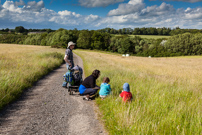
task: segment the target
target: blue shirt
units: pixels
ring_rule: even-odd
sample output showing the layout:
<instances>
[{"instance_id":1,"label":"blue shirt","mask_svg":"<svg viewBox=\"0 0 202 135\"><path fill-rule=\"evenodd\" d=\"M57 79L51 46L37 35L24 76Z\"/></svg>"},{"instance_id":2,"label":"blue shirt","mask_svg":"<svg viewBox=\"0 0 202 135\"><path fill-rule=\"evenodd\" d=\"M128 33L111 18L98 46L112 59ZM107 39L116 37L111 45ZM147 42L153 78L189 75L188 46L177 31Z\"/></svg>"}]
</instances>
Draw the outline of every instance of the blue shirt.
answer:
<instances>
[{"instance_id":1,"label":"blue shirt","mask_svg":"<svg viewBox=\"0 0 202 135\"><path fill-rule=\"evenodd\" d=\"M106 83L102 83L100 87L100 89L99 94L103 96L109 95L111 91L111 89L110 85Z\"/></svg>"},{"instance_id":2,"label":"blue shirt","mask_svg":"<svg viewBox=\"0 0 202 135\"><path fill-rule=\"evenodd\" d=\"M80 95L81 94L83 94L86 89L86 87L85 86L81 84L79 88Z\"/></svg>"}]
</instances>

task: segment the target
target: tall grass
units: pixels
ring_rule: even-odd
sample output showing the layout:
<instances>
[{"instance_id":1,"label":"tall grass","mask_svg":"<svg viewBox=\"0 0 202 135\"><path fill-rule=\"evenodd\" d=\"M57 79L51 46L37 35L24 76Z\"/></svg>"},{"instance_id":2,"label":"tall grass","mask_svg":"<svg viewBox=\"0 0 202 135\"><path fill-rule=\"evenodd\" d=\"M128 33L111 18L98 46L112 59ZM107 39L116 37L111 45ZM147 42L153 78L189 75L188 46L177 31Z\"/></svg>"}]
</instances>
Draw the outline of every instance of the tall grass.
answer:
<instances>
[{"instance_id":1,"label":"tall grass","mask_svg":"<svg viewBox=\"0 0 202 135\"><path fill-rule=\"evenodd\" d=\"M140 36L142 38L153 39L157 39L166 38L166 39L170 38L170 36L156 35L129 35L132 37L136 36Z\"/></svg>"},{"instance_id":2,"label":"tall grass","mask_svg":"<svg viewBox=\"0 0 202 135\"><path fill-rule=\"evenodd\" d=\"M60 66L63 61L63 54L65 50L63 49L55 49L48 47L36 46L16 45L4 44L0 44L0 98L0 109L7 104L15 100L19 97L24 89L29 87L36 81L51 70L52 70L56 67Z\"/></svg>"},{"instance_id":3,"label":"tall grass","mask_svg":"<svg viewBox=\"0 0 202 135\"><path fill-rule=\"evenodd\" d=\"M108 76L111 80L110 84L112 88L113 94L104 100L96 99L96 101L103 115L103 119L110 134L170 134L174 135L185 134L202 134L202 100L201 96L202 88L201 82L202 82L202 56L192 57L160 58L125 57L122 56L92 51L75 50L76 53L81 56L84 61L85 72L86 76L90 75L94 69L98 69L101 71L101 75L97 82L100 86L103 77ZM122 87L125 82L129 83L134 98L132 103L124 104L118 96L121 93Z\"/></svg>"},{"instance_id":4,"label":"tall grass","mask_svg":"<svg viewBox=\"0 0 202 135\"><path fill-rule=\"evenodd\" d=\"M128 35L131 37L140 36L138 37L149 39L160 39L164 38L167 39L171 37L172 36L168 36L164 35L166 36L160 35ZM125 36L123 35L115 34L111 34L118 37L119 36Z\"/></svg>"}]
</instances>

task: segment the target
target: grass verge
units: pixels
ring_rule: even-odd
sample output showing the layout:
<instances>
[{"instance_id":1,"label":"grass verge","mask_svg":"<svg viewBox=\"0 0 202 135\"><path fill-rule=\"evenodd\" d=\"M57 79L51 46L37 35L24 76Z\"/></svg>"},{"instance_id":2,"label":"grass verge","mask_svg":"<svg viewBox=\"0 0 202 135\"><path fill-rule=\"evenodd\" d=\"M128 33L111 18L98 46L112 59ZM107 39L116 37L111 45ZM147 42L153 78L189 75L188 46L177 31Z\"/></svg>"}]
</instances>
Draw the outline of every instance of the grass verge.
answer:
<instances>
[{"instance_id":1,"label":"grass verge","mask_svg":"<svg viewBox=\"0 0 202 135\"><path fill-rule=\"evenodd\" d=\"M14 45L8 44L0 44L0 98L0 109L1 109L6 105L11 102L15 100L20 96L24 89L29 87L40 78L55 68L60 66L62 64L63 60L63 54L65 50L63 49L54 49L49 47L39 46Z\"/></svg>"},{"instance_id":2,"label":"grass verge","mask_svg":"<svg viewBox=\"0 0 202 135\"><path fill-rule=\"evenodd\" d=\"M202 99L201 97L202 87L201 83L202 79L202 74L201 70L202 66L202 56L192 57L152 58L134 57L124 57L107 53L102 53L94 51L78 50L73 51L82 58L84 62L85 74L87 76L91 74L94 69L98 69L101 71L101 75L97 82L100 86L103 77L107 76L111 80L110 84L114 93L104 100L96 99L96 101L103 115L103 119L105 123L105 126L110 134L172 134L176 135L183 134L202 134L202 107L201 109ZM125 82L129 82L134 99L131 104L123 104L118 96L120 93Z\"/></svg>"}]
</instances>

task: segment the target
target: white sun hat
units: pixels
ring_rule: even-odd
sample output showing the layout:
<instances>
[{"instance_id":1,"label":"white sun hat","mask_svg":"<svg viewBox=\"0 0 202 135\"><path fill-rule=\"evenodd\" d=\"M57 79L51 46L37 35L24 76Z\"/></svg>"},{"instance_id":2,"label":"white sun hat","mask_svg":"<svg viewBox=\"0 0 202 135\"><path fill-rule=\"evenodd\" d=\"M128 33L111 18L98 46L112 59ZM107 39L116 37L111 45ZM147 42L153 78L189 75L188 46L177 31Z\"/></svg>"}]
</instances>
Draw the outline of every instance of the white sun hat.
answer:
<instances>
[{"instance_id":1,"label":"white sun hat","mask_svg":"<svg viewBox=\"0 0 202 135\"><path fill-rule=\"evenodd\" d=\"M71 45L76 45L76 43L73 43L71 40L68 44L68 48L67 46L68 49Z\"/></svg>"}]
</instances>

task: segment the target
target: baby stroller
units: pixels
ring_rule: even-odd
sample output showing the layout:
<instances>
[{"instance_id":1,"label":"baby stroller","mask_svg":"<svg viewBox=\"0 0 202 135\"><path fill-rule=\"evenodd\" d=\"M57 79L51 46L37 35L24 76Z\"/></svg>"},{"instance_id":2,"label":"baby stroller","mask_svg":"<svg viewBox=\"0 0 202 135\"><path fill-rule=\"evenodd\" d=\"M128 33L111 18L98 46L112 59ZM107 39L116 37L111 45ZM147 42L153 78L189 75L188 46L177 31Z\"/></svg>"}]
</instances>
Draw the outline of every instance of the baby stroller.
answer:
<instances>
[{"instance_id":1,"label":"baby stroller","mask_svg":"<svg viewBox=\"0 0 202 135\"><path fill-rule=\"evenodd\" d=\"M83 72L82 68L77 65L78 66L72 67L74 68L69 69L69 71L65 73L63 77L64 77L64 80L67 84L67 88L70 95L74 94L73 93L73 91L77 92L79 91L79 87L83 80L82 78Z\"/></svg>"}]
</instances>

